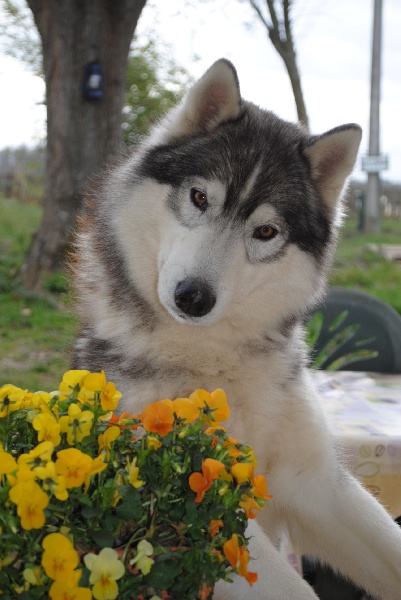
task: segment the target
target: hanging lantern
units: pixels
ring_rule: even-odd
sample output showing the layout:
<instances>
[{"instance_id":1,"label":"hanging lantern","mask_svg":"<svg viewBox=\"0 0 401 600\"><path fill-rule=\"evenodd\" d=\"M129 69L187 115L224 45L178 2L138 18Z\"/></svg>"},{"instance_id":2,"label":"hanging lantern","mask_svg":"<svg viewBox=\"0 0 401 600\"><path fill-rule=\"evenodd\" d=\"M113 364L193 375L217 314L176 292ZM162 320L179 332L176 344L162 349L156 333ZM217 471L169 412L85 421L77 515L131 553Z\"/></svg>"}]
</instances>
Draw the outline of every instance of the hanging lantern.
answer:
<instances>
[{"instance_id":1,"label":"hanging lantern","mask_svg":"<svg viewBox=\"0 0 401 600\"><path fill-rule=\"evenodd\" d=\"M101 65L99 61L96 60L91 62L86 65L84 75L83 92L85 97L89 99L99 99L103 98L104 92L104 79L103 70Z\"/></svg>"}]
</instances>

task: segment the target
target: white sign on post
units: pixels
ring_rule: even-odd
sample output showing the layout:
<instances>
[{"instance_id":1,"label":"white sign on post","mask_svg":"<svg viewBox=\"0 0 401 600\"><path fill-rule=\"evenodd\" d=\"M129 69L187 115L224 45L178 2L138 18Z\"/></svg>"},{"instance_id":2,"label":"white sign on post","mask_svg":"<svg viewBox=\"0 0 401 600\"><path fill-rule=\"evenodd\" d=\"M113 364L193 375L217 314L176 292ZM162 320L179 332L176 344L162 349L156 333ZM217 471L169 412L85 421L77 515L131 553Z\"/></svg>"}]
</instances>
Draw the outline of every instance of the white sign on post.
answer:
<instances>
[{"instance_id":1,"label":"white sign on post","mask_svg":"<svg viewBox=\"0 0 401 600\"><path fill-rule=\"evenodd\" d=\"M362 170L368 173L377 173L384 170L388 170L388 155L384 155L372 156L367 155L362 157Z\"/></svg>"}]
</instances>

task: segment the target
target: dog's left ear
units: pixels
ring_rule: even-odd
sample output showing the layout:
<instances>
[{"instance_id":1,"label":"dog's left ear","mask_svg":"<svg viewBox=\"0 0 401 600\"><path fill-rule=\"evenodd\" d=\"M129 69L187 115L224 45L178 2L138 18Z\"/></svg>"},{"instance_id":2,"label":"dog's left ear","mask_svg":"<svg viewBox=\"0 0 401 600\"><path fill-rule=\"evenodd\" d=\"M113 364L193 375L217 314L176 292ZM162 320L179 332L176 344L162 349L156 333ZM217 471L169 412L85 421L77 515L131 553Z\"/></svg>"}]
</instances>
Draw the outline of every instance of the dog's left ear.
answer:
<instances>
[{"instance_id":1,"label":"dog's left ear","mask_svg":"<svg viewBox=\"0 0 401 600\"><path fill-rule=\"evenodd\" d=\"M362 135L362 130L357 124L348 124L331 130L320 136L314 137L305 148L304 152L310 164L312 179L318 183L324 201L330 208L334 209L337 200L341 193L347 178L352 172L355 162Z\"/></svg>"},{"instance_id":2,"label":"dog's left ear","mask_svg":"<svg viewBox=\"0 0 401 600\"><path fill-rule=\"evenodd\" d=\"M234 119L239 115L241 100L237 73L232 63L225 59L220 59L214 63L198 81L194 84L185 97L183 102L172 115L172 120L167 126L171 133L175 135L185 135L211 131L221 123L228 120Z\"/></svg>"}]
</instances>

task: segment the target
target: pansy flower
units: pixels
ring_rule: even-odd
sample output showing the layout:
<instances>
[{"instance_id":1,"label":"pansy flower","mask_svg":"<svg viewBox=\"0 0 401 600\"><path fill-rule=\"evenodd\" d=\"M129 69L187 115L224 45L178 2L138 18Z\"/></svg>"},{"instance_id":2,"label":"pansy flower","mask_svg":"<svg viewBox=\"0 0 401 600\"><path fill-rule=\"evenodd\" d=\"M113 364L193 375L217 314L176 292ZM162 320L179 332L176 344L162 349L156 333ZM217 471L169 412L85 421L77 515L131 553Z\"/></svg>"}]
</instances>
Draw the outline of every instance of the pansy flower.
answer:
<instances>
[{"instance_id":1,"label":"pansy flower","mask_svg":"<svg viewBox=\"0 0 401 600\"><path fill-rule=\"evenodd\" d=\"M246 578L251 585L257 581L257 573L248 572L249 552L244 549L244 546L239 546L238 535L234 533L230 540L224 543L223 551L232 568L236 570L238 574Z\"/></svg>"},{"instance_id":2,"label":"pansy flower","mask_svg":"<svg viewBox=\"0 0 401 600\"><path fill-rule=\"evenodd\" d=\"M115 410L122 395L116 388L113 382L106 382L106 377L104 371L99 372L101 373L91 373L86 376L82 384L81 394L85 397L89 396L87 395L88 390L93 398L97 392L99 395L100 404L103 410L110 411Z\"/></svg>"},{"instance_id":3,"label":"pansy flower","mask_svg":"<svg viewBox=\"0 0 401 600\"><path fill-rule=\"evenodd\" d=\"M91 471L93 460L90 456L83 453L79 450L75 448L69 448L57 452L57 459L55 464L57 473L63 476L66 482L67 489L81 486L84 482L86 477ZM106 468L105 463L102 467Z\"/></svg>"},{"instance_id":4,"label":"pansy flower","mask_svg":"<svg viewBox=\"0 0 401 600\"><path fill-rule=\"evenodd\" d=\"M162 437L166 436L173 429L174 417L173 410L167 404L162 401L159 401L146 406L141 415L143 426L146 431L157 433Z\"/></svg>"},{"instance_id":5,"label":"pansy flower","mask_svg":"<svg viewBox=\"0 0 401 600\"><path fill-rule=\"evenodd\" d=\"M0 418L6 417L9 413L15 411L19 409L23 401L26 394L27 394L27 390L23 390L11 384L6 384L0 388Z\"/></svg>"},{"instance_id":6,"label":"pansy flower","mask_svg":"<svg viewBox=\"0 0 401 600\"><path fill-rule=\"evenodd\" d=\"M193 401L197 406L205 411L204 419L210 426L215 426L228 419L230 413L225 392L221 389L217 389L210 393L203 389L198 389L189 396L189 399Z\"/></svg>"},{"instance_id":7,"label":"pansy flower","mask_svg":"<svg viewBox=\"0 0 401 600\"><path fill-rule=\"evenodd\" d=\"M94 417L94 413L89 410L82 411L79 405L74 403L71 403L68 408L68 415L60 417L59 422L61 428L61 432L67 434L67 441L69 445L73 445L77 442L81 442L83 438L90 435Z\"/></svg>"},{"instance_id":8,"label":"pansy flower","mask_svg":"<svg viewBox=\"0 0 401 600\"><path fill-rule=\"evenodd\" d=\"M32 424L35 430L38 431L38 441L48 441L52 442L54 446L58 446L61 442L61 437L60 433L61 427L54 416L45 412L33 417Z\"/></svg>"},{"instance_id":9,"label":"pansy flower","mask_svg":"<svg viewBox=\"0 0 401 600\"><path fill-rule=\"evenodd\" d=\"M106 460L110 460L110 456L111 452L112 444L120 435L120 428L116 426L111 426L103 433L98 436L99 454L104 452L106 456Z\"/></svg>"},{"instance_id":10,"label":"pansy flower","mask_svg":"<svg viewBox=\"0 0 401 600\"><path fill-rule=\"evenodd\" d=\"M76 570L71 573L67 579L63 580L57 579L59 580L54 581L49 591L49 598L52 600L92 600L92 591L88 588L83 588L78 586L82 574L82 570Z\"/></svg>"},{"instance_id":11,"label":"pansy flower","mask_svg":"<svg viewBox=\"0 0 401 600\"><path fill-rule=\"evenodd\" d=\"M79 565L79 557L70 540L60 533L51 533L44 538L42 542L42 546L44 550L42 557L41 563L47 576L54 580L59 580L66 581L72 577L74 569Z\"/></svg>"},{"instance_id":12,"label":"pansy flower","mask_svg":"<svg viewBox=\"0 0 401 600\"><path fill-rule=\"evenodd\" d=\"M191 474L189 478L189 485L192 491L194 491L197 495L194 501L198 503L202 501L206 491L210 489L214 481L218 478L220 473L225 469L225 465L221 462L214 459L208 458L202 462L202 473L196 472Z\"/></svg>"},{"instance_id":13,"label":"pansy flower","mask_svg":"<svg viewBox=\"0 0 401 600\"><path fill-rule=\"evenodd\" d=\"M91 572L89 582L93 586L92 591L93 595L96 600L114 600L118 595L118 586L116 581L124 575L125 569L123 563L118 559L118 555L116 551L110 548L103 548L98 555L90 554L85 555L84 560L86 566Z\"/></svg>"},{"instance_id":14,"label":"pansy flower","mask_svg":"<svg viewBox=\"0 0 401 600\"><path fill-rule=\"evenodd\" d=\"M9 490L9 496L10 500L17 505L17 513L21 520L21 524L22 528L28 531L32 529L40 529L44 524L46 520L44 510L49 503L49 499L47 495L33 479L28 480L17 484Z\"/></svg>"}]
</instances>

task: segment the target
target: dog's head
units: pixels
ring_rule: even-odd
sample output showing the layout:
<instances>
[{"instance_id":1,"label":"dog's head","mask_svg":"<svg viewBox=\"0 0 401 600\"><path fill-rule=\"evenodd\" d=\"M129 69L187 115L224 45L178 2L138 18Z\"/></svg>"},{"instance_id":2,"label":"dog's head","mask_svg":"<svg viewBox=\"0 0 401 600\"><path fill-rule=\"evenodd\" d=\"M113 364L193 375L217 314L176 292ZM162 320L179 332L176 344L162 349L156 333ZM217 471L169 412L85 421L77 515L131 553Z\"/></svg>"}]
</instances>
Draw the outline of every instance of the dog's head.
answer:
<instances>
[{"instance_id":1,"label":"dog's head","mask_svg":"<svg viewBox=\"0 0 401 600\"><path fill-rule=\"evenodd\" d=\"M263 310L265 322L300 313L314 302L322 290L340 213L339 202L345 182L353 167L361 137L361 128L353 124L339 127L319 136L311 136L303 128L280 119L271 113L241 99L236 70L227 60L220 60L214 64L190 90L183 102L155 129L141 151L124 170L128 200L119 212L119 232L125 255L132 264L129 268L133 278L149 302L154 297L170 315L180 322L207 325L226 317L234 323L244 314L258 318Z\"/></svg>"}]
</instances>

